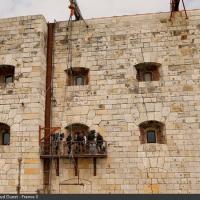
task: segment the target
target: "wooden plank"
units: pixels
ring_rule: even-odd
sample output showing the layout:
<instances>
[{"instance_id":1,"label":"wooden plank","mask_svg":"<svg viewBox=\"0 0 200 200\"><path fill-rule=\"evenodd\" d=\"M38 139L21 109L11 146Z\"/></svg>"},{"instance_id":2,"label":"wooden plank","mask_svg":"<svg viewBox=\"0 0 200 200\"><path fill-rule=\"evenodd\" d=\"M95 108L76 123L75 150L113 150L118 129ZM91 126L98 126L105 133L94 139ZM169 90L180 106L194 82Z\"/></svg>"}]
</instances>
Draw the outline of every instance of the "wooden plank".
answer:
<instances>
[{"instance_id":1,"label":"wooden plank","mask_svg":"<svg viewBox=\"0 0 200 200\"><path fill-rule=\"evenodd\" d=\"M98 155L75 155L72 157L77 158L86 158L84 159L89 158L87 159L94 158L105 158L108 156L105 154L102 154ZM67 155L61 155L63 156L55 155L40 155L40 158L44 159L47 158L55 158L56 160L56 158L71 159L71 157Z\"/></svg>"},{"instance_id":2,"label":"wooden plank","mask_svg":"<svg viewBox=\"0 0 200 200\"><path fill-rule=\"evenodd\" d=\"M97 162L96 158L93 158L94 171L94 176L96 176L96 170L97 172L96 166L96 162Z\"/></svg>"},{"instance_id":3,"label":"wooden plank","mask_svg":"<svg viewBox=\"0 0 200 200\"><path fill-rule=\"evenodd\" d=\"M74 164L75 176L78 176L78 172L79 174L78 169L78 158L75 158L74 161L75 163Z\"/></svg>"}]
</instances>

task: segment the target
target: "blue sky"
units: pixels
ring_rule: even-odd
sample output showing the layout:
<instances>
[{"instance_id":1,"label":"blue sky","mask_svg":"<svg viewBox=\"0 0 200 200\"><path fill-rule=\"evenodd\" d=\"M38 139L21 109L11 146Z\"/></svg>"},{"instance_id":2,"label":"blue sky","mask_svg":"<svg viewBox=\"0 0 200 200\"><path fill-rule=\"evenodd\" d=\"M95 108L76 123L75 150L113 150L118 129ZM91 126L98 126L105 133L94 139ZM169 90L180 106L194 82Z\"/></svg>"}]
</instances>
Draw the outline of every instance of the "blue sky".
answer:
<instances>
[{"instance_id":1,"label":"blue sky","mask_svg":"<svg viewBox=\"0 0 200 200\"><path fill-rule=\"evenodd\" d=\"M154 12L169 11L169 4L170 0L77 0L81 9L83 15L85 19L91 18L102 17L115 16L146 13ZM11 17L37 14L41 14L45 16L48 21L52 21L55 19L58 21L68 20L69 16L68 4L69 0L0 0L0 18L4 18ZM184 0L186 5L187 9L200 9L200 0Z\"/></svg>"}]
</instances>

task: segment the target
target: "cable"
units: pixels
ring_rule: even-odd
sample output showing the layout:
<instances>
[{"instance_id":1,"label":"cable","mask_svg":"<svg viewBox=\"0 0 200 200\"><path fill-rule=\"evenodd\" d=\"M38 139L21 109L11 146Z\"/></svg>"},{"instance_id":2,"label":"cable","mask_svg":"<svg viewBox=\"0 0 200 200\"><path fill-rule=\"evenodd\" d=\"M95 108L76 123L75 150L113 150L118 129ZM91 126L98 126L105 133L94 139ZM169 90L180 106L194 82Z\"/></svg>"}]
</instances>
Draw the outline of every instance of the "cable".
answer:
<instances>
[{"instance_id":1,"label":"cable","mask_svg":"<svg viewBox=\"0 0 200 200\"><path fill-rule=\"evenodd\" d=\"M67 59L67 70L66 70L68 74L69 75L73 76L73 69L72 62L73 64L72 49L72 36L73 26L73 22L72 18L74 14L75 5L73 5L71 4L69 8L71 9L71 13L68 21L66 30L68 33L68 43L67 48L68 52ZM73 152L73 144L71 144L71 151L69 154L69 159L72 163L77 172L78 178L78 184L80 184L80 179L78 166L74 157ZM67 80L66 78L64 90L63 105L63 110L61 115L60 126L61 128L62 126L63 119L64 117L66 101L67 90L68 84L67 85ZM72 124L70 127L69 133L71 136L72 139L73 126ZM74 96L75 91L74 90L74 86L73 88L72 95ZM83 18L84 23L88 29L88 26L85 21ZM59 194L60 192L60 185L59 187ZM70 3L74 3L73 1L71 2L70 0ZM77 4L76 6L78 7ZM80 14L80 9L79 12ZM59 181L60 183L60 178Z\"/></svg>"}]
</instances>

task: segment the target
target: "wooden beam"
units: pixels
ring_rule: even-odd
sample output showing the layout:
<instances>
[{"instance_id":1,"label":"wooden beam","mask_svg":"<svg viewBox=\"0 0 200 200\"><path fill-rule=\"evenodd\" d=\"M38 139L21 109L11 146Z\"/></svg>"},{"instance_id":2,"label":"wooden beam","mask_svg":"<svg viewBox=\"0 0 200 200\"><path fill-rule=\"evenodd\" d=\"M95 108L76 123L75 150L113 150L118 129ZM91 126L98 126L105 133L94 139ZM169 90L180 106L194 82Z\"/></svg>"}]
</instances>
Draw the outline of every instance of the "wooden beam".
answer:
<instances>
[{"instance_id":1,"label":"wooden beam","mask_svg":"<svg viewBox=\"0 0 200 200\"><path fill-rule=\"evenodd\" d=\"M78 166L78 158L74 158L74 162L76 162L74 164L75 176L78 176L79 175Z\"/></svg>"},{"instance_id":2,"label":"wooden beam","mask_svg":"<svg viewBox=\"0 0 200 200\"><path fill-rule=\"evenodd\" d=\"M93 158L94 171L94 176L96 176L97 172L96 165L97 159L95 158Z\"/></svg>"},{"instance_id":3,"label":"wooden beam","mask_svg":"<svg viewBox=\"0 0 200 200\"><path fill-rule=\"evenodd\" d=\"M60 161L58 157L56 160L56 176L59 176L60 172L59 167L60 169Z\"/></svg>"}]
</instances>

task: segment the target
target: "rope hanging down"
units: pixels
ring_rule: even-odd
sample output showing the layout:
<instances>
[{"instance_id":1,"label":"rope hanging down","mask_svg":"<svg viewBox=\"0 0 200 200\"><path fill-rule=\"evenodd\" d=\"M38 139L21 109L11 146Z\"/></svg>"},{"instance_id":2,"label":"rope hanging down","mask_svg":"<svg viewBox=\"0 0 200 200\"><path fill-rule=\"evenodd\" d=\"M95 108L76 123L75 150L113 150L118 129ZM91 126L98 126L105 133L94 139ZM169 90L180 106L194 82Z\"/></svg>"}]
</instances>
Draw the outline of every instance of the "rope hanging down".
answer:
<instances>
[{"instance_id":1,"label":"rope hanging down","mask_svg":"<svg viewBox=\"0 0 200 200\"><path fill-rule=\"evenodd\" d=\"M69 0L70 2L69 8L70 10L70 14L67 27L68 36L67 34L68 39L67 48L68 52L67 59L67 72L70 68L70 72L72 76L73 74L73 64L72 47L73 49L72 42L73 23L73 17L75 17L75 20L83 20L87 28L89 27L83 18L77 3L76 0ZM77 160L74 157L72 149L69 155L69 158L71 162L76 170L77 174L77 181L76 185L85 185L82 183L80 183L80 174L79 172ZM62 128L62 124L64 116L64 112L66 105L67 84L67 78L66 80L64 90L63 107L63 111L61 115L61 119L60 124ZM71 126L70 134L72 135L73 134L72 131L73 131ZM76 92L73 89L72 93ZM72 185L74 185L73 183Z\"/></svg>"},{"instance_id":2,"label":"rope hanging down","mask_svg":"<svg viewBox=\"0 0 200 200\"><path fill-rule=\"evenodd\" d=\"M70 68L70 72L72 76L73 74L73 69L72 62L73 58L72 53L72 37L73 25L73 21L72 19L74 15L75 17L75 19L78 20L83 20L87 28L89 27L83 18L79 8L76 0L69 0L70 4L69 6L70 12L70 14L67 27L68 36L67 34L68 39L67 48L68 52L67 59L67 72ZM61 124L63 120L66 101L67 87L67 79L66 79L64 91L63 111L61 115L61 122L60 120ZM74 91L73 92L74 94ZM61 125L62 127L62 124Z\"/></svg>"}]
</instances>

